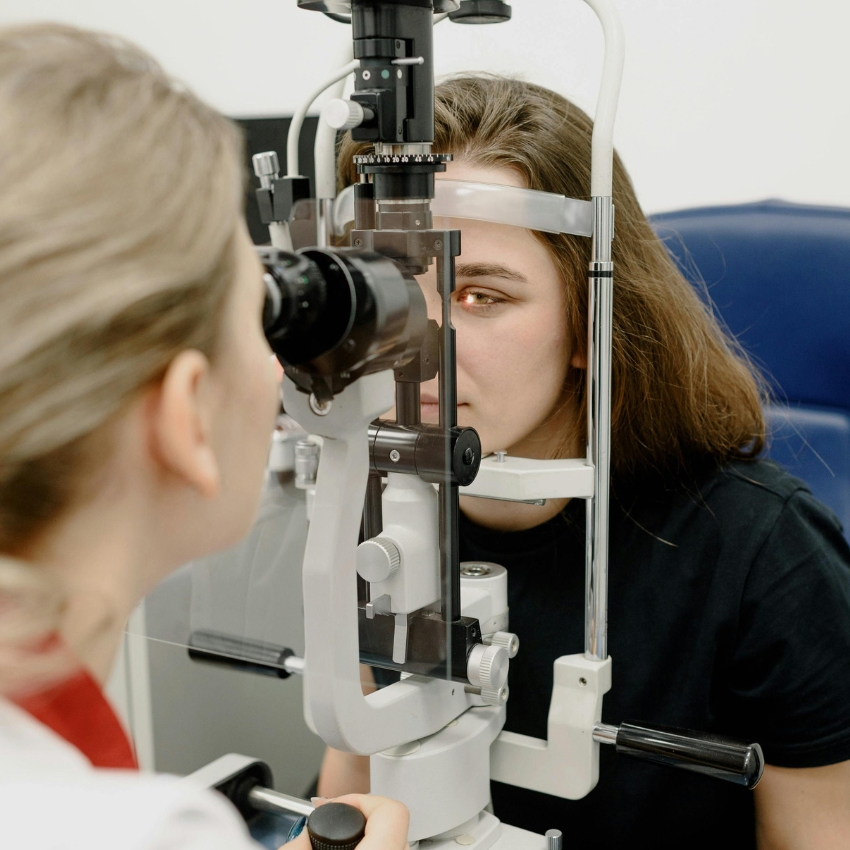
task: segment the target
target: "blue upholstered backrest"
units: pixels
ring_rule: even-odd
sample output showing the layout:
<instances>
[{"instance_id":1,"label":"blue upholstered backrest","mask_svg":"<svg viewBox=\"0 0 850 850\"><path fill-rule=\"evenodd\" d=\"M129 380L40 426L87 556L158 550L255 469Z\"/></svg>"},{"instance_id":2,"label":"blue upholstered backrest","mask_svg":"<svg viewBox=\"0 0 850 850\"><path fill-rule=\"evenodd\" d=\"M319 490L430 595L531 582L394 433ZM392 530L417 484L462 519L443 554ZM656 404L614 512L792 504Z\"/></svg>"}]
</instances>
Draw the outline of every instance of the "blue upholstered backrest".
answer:
<instances>
[{"instance_id":1,"label":"blue upholstered backrest","mask_svg":"<svg viewBox=\"0 0 850 850\"><path fill-rule=\"evenodd\" d=\"M753 204L685 210L652 216L652 224L686 275L693 283L704 284L720 316L773 383L778 403L767 411L774 431L769 454L808 483L817 497L834 510L850 536L850 210L767 201Z\"/></svg>"}]
</instances>

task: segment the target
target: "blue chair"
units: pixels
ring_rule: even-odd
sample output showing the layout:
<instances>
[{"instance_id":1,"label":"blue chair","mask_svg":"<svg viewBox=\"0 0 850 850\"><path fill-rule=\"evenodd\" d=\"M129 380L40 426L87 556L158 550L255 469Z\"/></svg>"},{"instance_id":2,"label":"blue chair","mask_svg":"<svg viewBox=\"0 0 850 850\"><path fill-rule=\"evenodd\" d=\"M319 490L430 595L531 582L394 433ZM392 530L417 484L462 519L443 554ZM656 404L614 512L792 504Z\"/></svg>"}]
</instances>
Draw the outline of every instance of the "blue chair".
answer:
<instances>
[{"instance_id":1,"label":"blue chair","mask_svg":"<svg viewBox=\"0 0 850 850\"><path fill-rule=\"evenodd\" d=\"M850 540L850 209L810 206L770 200L751 204L693 209L655 215L650 221L687 278L699 286L704 283L720 317L772 383L776 401L767 411L772 434L768 455L807 482L815 496L836 512Z\"/></svg>"}]
</instances>

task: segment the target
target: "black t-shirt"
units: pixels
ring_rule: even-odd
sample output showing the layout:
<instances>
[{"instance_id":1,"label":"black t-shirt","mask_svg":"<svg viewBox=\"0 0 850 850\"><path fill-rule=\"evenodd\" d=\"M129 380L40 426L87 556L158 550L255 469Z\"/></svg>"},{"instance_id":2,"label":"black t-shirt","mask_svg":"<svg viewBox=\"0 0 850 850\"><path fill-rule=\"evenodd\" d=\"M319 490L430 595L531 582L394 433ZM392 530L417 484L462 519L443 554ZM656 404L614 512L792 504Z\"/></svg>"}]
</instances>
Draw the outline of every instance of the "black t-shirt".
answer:
<instances>
[{"instance_id":1,"label":"black t-shirt","mask_svg":"<svg viewBox=\"0 0 850 850\"><path fill-rule=\"evenodd\" d=\"M689 487L667 488L659 484L614 486L610 511L609 642L614 685L604 699L602 722L640 721L719 733L761 744L768 764L790 767L815 767L850 759L850 552L835 515L814 499L804 484L770 461L738 462L706 474ZM494 812L502 821L540 833L550 828L562 829L571 846L583 848L646 847L755 847L753 793L726 782L617 755L612 747L602 744L599 785L583 800L571 801L492 782ZM460 559L497 562L508 569L510 629L521 637L520 651L510 667L506 730L545 739L555 658L584 650L584 591L585 503L574 499L555 519L523 532L495 532L461 518Z\"/></svg>"}]
</instances>

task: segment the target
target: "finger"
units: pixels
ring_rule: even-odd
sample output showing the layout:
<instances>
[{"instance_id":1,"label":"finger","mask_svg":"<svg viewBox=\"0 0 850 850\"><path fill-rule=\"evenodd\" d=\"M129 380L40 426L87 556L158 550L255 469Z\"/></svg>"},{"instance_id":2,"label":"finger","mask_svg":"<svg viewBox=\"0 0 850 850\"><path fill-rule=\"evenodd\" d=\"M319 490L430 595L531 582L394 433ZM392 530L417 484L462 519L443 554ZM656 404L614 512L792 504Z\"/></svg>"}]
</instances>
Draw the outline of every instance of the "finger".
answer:
<instances>
[{"instance_id":1,"label":"finger","mask_svg":"<svg viewBox=\"0 0 850 850\"><path fill-rule=\"evenodd\" d=\"M288 842L279 849L280 850L285 846L289 850L312 850L312 848L306 827L296 838Z\"/></svg>"},{"instance_id":2,"label":"finger","mask_svg":"<svg viewBox=\"0 0 850 850\"><path fill-rule=\"evenodd\" d=\"M409 814L407 808L399 802L379 796L351 794L336 798L334 802L346 803L359 809L367 819L364 839L357 850L390 850L394 848L402 849L406 846L409 823Z\"/></svg>"}]
</instances>

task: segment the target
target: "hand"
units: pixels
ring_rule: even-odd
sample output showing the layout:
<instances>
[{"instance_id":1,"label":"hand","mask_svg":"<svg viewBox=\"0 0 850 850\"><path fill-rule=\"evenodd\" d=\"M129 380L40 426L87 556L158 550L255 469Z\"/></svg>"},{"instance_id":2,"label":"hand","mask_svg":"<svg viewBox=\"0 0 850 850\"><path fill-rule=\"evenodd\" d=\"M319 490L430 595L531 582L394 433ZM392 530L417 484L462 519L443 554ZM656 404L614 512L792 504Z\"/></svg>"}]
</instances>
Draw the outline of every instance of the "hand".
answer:
<instances>
[{"instance_id":1,"label":"hand","mask_svg":"<svg viewBox=\"0 0 850 850\"><path fill-rule=\"evenodd\" d=\"M334 802L345 803L359 809L366 818L365 836L358 846L358 850L408 850L409 846L407 840L409 821L409 813L404 805L394 800L374 795L348 794L325 802ZM285 845L290 850L312 850L306 828L297 838Z\"/></svg>"}]
</instances>

